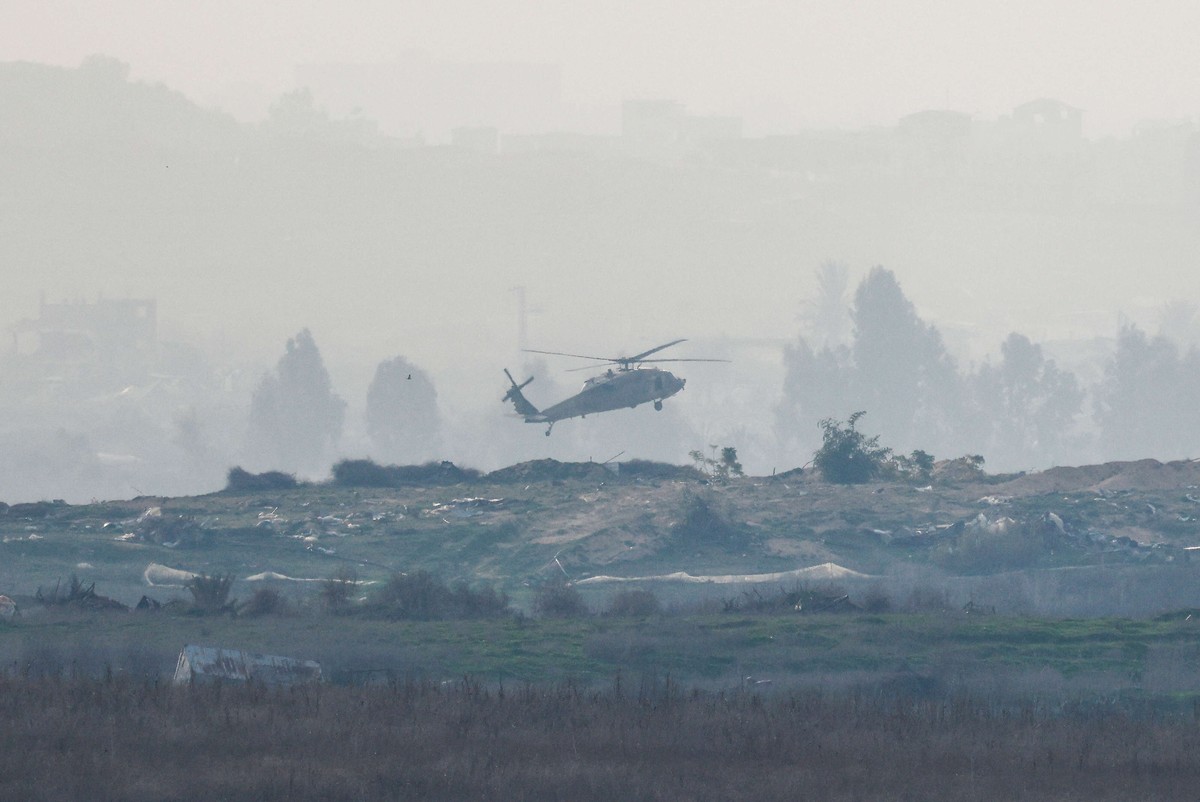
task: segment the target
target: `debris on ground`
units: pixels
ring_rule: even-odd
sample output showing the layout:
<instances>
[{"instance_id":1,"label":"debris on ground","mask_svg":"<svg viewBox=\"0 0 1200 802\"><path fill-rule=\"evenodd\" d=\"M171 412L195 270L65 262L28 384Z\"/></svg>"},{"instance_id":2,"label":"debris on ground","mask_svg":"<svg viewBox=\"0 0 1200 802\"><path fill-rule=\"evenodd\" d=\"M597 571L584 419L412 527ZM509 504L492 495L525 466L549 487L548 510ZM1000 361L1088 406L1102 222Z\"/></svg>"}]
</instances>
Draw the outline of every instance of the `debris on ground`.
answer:
<instances>
[{"instance_id":1,"label":"debris on ground","mask_svg":"<svg viewBox=\"0 0 1200 802\"><path fill-rule=\"evenodd\" d=\"M143 578L146 584L152 587L184 587L198 575L194 572L172 568L156 563L150 563L143 572Z\"/></svg>"},{"instance_id":2,"label":"debris on ground","mask_svg":"<svg viewBox=\"0 0 1200 802\"><path fill-rule=\"evenodd\" d=\"M37 601L47 607L68 607L91 610L115 610L128 611L129 607L118 601L95 593L95 583L86 584L73 573L66 587L62 587L61 582L57 583L53 591L46 594L39 585L35 595Z\"/></svg>"},{"instance_id":3,"label":"debris on ground","mask_svg":"<svg viewBox=\"0 0 1200 802\"><path fill-rule=\"evenodd\" d=\"M180 546L191 547L201 545L207 541L208 534L192 516L165 514L160 506L151 506L130 522L130 534L134 534L134 539L171 548ZM122 537L123 541L130 539Z\"/></svg>"},{"instance_id":4,"label":"debris on ground","mask_svg":"<svg viewBox=\"0 0 1200 802\"><path fill-rule=\"evenodd\" d=\"M315 661L272 655L257 654L234 649L187 645L181 650L173 680L174 685L209 682L253 682L269 686L281 686L321 682L322 677L321 665Z\"/></svg>"},{"instance_id":5,"label":"debris on ground","mask_svg":"<svg viewBox=\"0 0 1200 802\"><path fill-rule=\"evenodd\" d=\"M455 499L436 505L427 511L426 515L433 517L440 517L444 520L451 518L460 519L474 518L487 512L493 512L505 508L507 501L503 498L468 497Z\"/></svg>"}]
</instances>

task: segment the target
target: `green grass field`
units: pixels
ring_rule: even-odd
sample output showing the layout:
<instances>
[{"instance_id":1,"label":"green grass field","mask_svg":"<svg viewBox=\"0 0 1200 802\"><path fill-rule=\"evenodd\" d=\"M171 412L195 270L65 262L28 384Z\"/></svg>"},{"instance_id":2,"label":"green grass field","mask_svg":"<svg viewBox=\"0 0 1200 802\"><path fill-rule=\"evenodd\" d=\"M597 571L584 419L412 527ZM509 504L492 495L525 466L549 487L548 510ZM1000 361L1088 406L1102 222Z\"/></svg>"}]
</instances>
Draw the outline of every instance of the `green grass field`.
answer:
<instances>
[{"instance_id":1,"label":"green grass field","mask_svg":"<svg viewBox=\"0 0 1200 802\"><path fill-rule=\"evenodd\" d=\"M1101 695L1126 694L1180 698L1200 693L1200 620L1057 620L953 614L750 615L741 613L671 614L643 618L532 619L521 616L462 621L393 621L307 610L255 618L168 613L78 612L54 610L28 615L0 627L0 663L11 673L103 673L109 670L144 675L169 674L181 645L193 643L318 659L333 682L359 682L365 678L404 677L440 681L470 676L486 682L546 682L571 678L588 684L609 682L616 675L673 677L678 682L717 689L765 682L782 687L875 685L880 683L918 681L939 690L974 689L1014 696L1029 693Z\"/></svg>"}]
</instances>

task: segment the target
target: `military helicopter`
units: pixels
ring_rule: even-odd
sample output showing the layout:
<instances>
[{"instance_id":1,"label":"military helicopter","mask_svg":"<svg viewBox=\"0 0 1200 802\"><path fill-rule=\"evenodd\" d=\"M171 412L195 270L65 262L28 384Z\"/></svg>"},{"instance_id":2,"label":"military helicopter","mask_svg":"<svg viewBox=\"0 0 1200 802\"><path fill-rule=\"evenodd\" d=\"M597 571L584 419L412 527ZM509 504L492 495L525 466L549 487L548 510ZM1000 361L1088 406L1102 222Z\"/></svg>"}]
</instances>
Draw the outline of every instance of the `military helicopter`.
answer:
<instances>
[{"instance_id":1,"label":"military helicopter","mask_svg":"<svg viewBox=\"0 0 1200 802\"><path fill-rule=\"evenodd\" d=\"M570 370L586 370L610 365L604 373L587 379L581 392L540 411L526 399L521 390L533 381L533 376L518 384L506 367L504 372L512 385L501 401L512 401L517 412L528 423L548 423L545 435L549 436L555 423L560 420L624 408L633 408L643 403L653 402L654 409L661 411L662 401L683 389L686 381L665 370L654 367L641 367L647 363L678 362L728 362L722 359L646 359L651 355L686 340L678 339L629 357L603 357L528 349L524 352L594 360L600 363Z\"/></svg>"}]
</instances>

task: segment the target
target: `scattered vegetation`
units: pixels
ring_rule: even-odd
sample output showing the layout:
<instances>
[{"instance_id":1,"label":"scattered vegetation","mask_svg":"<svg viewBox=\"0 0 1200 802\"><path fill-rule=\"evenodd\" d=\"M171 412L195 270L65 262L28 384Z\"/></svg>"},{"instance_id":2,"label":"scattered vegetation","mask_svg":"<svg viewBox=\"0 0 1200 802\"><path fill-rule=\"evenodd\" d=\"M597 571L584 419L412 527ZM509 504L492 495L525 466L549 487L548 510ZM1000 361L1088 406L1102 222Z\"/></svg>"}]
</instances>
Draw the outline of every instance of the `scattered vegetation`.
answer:
<instances>
[{"instance_id":1,"label":"scattered vegetation","mask_svg":"<svg viewBox=\"0 0 1200 802\"><path fill-rule=\"evenodd\" d=\"M619 472L620 478L648 481L674 480L685 481L696 480L702 478L702 473L693 467L640 459L632 459L620 463Z\"/></svg>"},{"instance_id":2,"label":"scattered vegetation","mask_svg":"<svg viewBox=\"0 0 1200 802\"><path fill-rule=\"evenodd\" d=\"M39 802L86 796L94 788L115 799L395 799L398 793L426 799L793 799L886 799L902 792L913 799L1191 799L1200 776L1200 733L1191 717L1128 701L1062 705L1029 700L1008 702L976 694L949 698L923 675L901 673L889 684L832 692L703 692L653 674L598 690L567 683L511 689L492 687L467 678L451 683L396 682L361 687L312 687L274 691L258 686L175 686L117 678L75 681L0 678L5 717L0 756L0 798ZM403 760L380 760L380 754L405 756Z\"/></svg>"},{"instance_id":3,"label":"scattered vegetation","mask_svg":"<svg viewBox=\"0 0 1200 802\"><path fill-rule=\"evenodd\" d=\"M290 610L290 606L285 596L274 588L259 588L251 595L249 599L238 608L238 614L250 617L255 617L287 614Z\"/></svg>"},{"instance_id":4,"label":"scattered vegetation","mask_svg":"<svg viewBox=\"0 0 1200 802\"><path fill-rule=\"evenodd\" d=\"M846 422L830 418L821 419L819 425L822 430L823 444L814 455L814 463L826 480L838 484L858 484L867 482L879 475L892 455L891 449L879 446L879 436L868 437L855 428L858 421L866 412L859 411L852 414Z\"/></svg>"},{"instance_id":5,"label":"scattered vegetation","mask_svg":"<svg viewBox=\"0 0 1200 802\"><path fill-rule=\"evenodd\" d=\"M844 589L834 586L817 588L798 586L791 589L780 588L765 593L756 587L723 601L723 611L728 612L746 612L771 614L790 613L840 613L857 612L862 609L852 601Z\"/></svg>"},{"instance_id":6,"label":"scattered vegetation","mask_svg":"<svg viewBox=\"0 0 1200 802\"><path fill-rule=\"evenodd\" d=\"M59 581L51 592L45 593L39 585L35 597L38 602L47 607L68 607L76 609L128 611L128 606L115 600L96 594L95 589L95 582L88 584L78 578L77 574L72 574L65 589Z\"/></svg>"},{"instance_id":7,"label":"scattered vegetation","mask_svg":"<svg viewBox=\"0 0 1200 802\"><path fill-rule=\"evenodd\" d=\"M345 459L334 465L332 471L334 484L345 487L400 487L408 485L448 485L476 479L480 476L478 471L461 468L448 461L437 461L416 465L380 465L369 459Z\"/></svg>"},{"instance_id":8,"label":"scattered vegetation","mask_svg":"<svg viewBox=\"0 0 1200 802\"><path fill-rule=\"evenodd\" d=\"M221 575L198 575L187 581L185 585L193 597L192 612L203 615L235 614L237 610L237 601L229 598L235 579L234 575L229 573Z\"/></svg>"},{"instance_id":9,"label":"scattered vegetation","mask_svg":"<svg viewBox=\"0 0 1200 802\"><path fill-rule=\"evenodd\" d=\"M631 617L642 618L659 614L662 608L659 599L653 592L643 589L632 589L621 591L613 595L610 600L605 614L614 617Z\"/></svg>"},{"instance_id":10,"label":"scattered vegetation","mask_svg":"<svg viewBox=\"0 0 1200 802\"><path fill-rule=\"evenodd\" d=\"M414 620L432 620L490 618L505 615L510 611L508 597L489 586L474 588L461 581L449 586L441 582L429 572L418 571L410 574L394 574L374 598L370 599L364 609L369 614L393 619Z\"/></svg>"},{"instance_id":11,"label":"scattered vegetation","mask_svg":"<svg viewBox=\"0 0 1200 802\"><path fill-rule=\"evenodd\" d=\"M332 576L321 583L319 594L320 599L324 607L331 612L340 613L347 610L358 583L357 572L348 566L343 566Z\"/></svg>"},{"instance_id":12,"label":"scattered vegetation","mask_svg":"<svg viewBox=\"0 0 1200 802\"><path fill-rule=\"evenodd\" d=\"M909 456L897 455L893 457L890 463L898 477L911 481L924 484L932 481L934 466L934 456L922 450L914 450Z\"/></svg>"},{"instance_id":13,"label":"scattered vegetation","mask_svg":"<svg viewBox=\"0 0 1200 802\"><path fill-rule=\"evenodd\" d=\"M684 495L680 519L672 528L673 538L678 546L696 545L715 546L728 550L738 550L746 547L747 533L714 508L712 501L701 494L690 492Z\"/></svg>"},{"instance_id":14,"label":"scattered vegetation","mask_svg":"<svg viewBox=\"0 0 1200 802\"><path fill-rule=\"evenodd\" d=\"M700 450L694 450L688 453L693 462L697 471L718 481L727 481L731 478L745 476L743 467L738 460L736 448L731 446L722 447L715 445L709 445L713 456L707 456Z\"/></svg>"},{"instance_id":15,"label":"scattered vegetation","mask_svg":"<svg viewBox=\"0 0 1200 802\"><path fill-rule=\"evenodd\" d=\"M536 615L546 618L570 618L583 617L590 614L589 608L576 587L564 578L547 580L539 585L535 592L532 608Z\"/></svg>"},{"instance_id":16,"label":"scattered vegetation","mask_svg":"<svg viewBox=\"0 0 1200 802\"><path fill-rule=\"evenodd\" d=\"M295 475L278 471L269 471L257 474L249 472L238 466L229 469L227 476L226 492L237 493L292 489L300 486Z\"/></svg>"}]
</instances>

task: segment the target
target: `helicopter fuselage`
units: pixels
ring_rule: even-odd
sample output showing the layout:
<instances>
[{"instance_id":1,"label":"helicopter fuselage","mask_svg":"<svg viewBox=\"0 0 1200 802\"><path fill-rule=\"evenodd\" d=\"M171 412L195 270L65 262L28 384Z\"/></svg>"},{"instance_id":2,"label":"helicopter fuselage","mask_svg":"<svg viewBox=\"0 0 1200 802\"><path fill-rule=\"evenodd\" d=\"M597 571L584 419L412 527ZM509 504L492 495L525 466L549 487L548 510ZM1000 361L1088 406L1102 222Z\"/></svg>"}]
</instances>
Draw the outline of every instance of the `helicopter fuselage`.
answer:
<instances>
[{"instance_id":1,"label":"helicopter fuselage","mask_svg":"<svg viewBox=\"0 0 1200 802\"><path fill-rule=\"evenodd\" d=\"M549 422L624 408L632 408L644 403L660 401L677 393L684 388L685 381L667 371L656 368L637 368L633 369L610 371L586 380L580 393L541 411L540 415L525 419L529 422Z\"/></svg>"},{"instance_id":2,"label":"helicopter fuselage","mask_svg":"<svg viewBox=\"0 0 1200 802\"><path fill-rule=\"evenodd\" d=\"M624 408L632 408L644 403L659 402L683 390L686 381L665 370L654 368L637 368L625 370L611 370L585 381L583 389L577 394L534 414L523 416L527 423L553 423L560 420Z\"/></svg>"},{"instance_id":3,"label":"helicopter fuselage","mask_svg":"<svg viewBox=\"0 0 1200 802\"><path fill-rule=\"evenodd\" d=\"M546 434L549 435L556 421L625 408L633 408L645 403L653 403L655 410L661 410L663 400L674 395L684 388L686 381L663 369L643 366L646 362L722 362L728 360L687 358L672 359L646 358L685 340L678 339L642 352L633 356L607 357L558 352L523 349L527 352L603 361L616 366L586 380L580 392L541 411L524 397L521 390L533 380L532 376L519 384L506 368L505 372L511 386L502 400L512 402L518 414L528 423L548 423Z\"/></svg>"}]
</instances>

